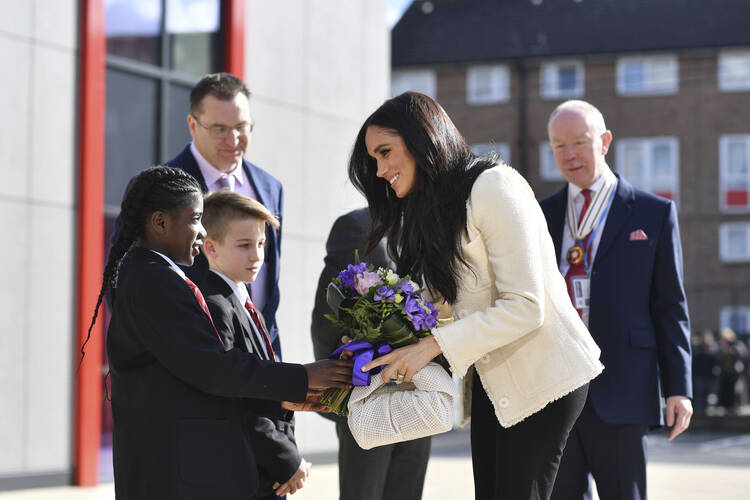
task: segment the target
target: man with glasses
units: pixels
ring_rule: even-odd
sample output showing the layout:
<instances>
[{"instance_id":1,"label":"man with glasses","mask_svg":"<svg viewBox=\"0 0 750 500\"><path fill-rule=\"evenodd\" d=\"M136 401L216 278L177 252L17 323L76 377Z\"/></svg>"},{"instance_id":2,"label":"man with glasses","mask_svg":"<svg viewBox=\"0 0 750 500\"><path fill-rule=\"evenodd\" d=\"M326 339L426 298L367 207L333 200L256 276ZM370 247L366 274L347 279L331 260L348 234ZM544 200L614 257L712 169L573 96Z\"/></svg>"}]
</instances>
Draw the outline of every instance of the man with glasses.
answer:
<instances>
[{"instance_id":1,"label":"man with glasses","mask_svg":"<svg viewBox=\"0 0 750 500\"><path fill-rule=\"evenodd\" d=\"M249 147L254 124L249 108L250 92L242 80L228 73L215 73L204 76L192 89L190 95L190 111L187 117L187 124L193 140L181 153L165 164L187 171L197 179L205 192L227 189L257 200L281 221L282 215L283 190L280 182L264 170L246 160L244 156ZM275 353L280 354L280 345L275 317L280 298L278 285L280 249L280 230L274 231L269 226L267 231L265 264L255 282L249 287L253 303L263 314ZM209 266L201 254L187 274L199 285Z\"/></svg>"}]
</instances>

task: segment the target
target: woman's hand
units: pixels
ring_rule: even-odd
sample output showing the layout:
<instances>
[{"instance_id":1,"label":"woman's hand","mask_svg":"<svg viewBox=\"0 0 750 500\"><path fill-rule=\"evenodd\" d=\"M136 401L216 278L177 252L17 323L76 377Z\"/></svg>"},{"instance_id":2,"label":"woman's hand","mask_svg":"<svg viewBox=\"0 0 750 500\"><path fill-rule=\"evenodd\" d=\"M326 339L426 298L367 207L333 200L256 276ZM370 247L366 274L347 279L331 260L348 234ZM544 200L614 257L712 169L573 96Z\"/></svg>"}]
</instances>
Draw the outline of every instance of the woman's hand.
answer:
<instances>
[{"instance_id":1,"label":"woman's hand","mask_svg":"<svg viewBox=\"0 0 750 500\"><path fill-rule=\"evenodd\" d=\"M381 375L384 381L410 382L413 376L421 369L428 364L431 360L442 352L437 342L434 337L431 335L421 339L418 343L397 349L386 355L379 357L362 367L362 371L366 372L378 366L388 365L382 370Z\"/></svg>"}]
</instances>

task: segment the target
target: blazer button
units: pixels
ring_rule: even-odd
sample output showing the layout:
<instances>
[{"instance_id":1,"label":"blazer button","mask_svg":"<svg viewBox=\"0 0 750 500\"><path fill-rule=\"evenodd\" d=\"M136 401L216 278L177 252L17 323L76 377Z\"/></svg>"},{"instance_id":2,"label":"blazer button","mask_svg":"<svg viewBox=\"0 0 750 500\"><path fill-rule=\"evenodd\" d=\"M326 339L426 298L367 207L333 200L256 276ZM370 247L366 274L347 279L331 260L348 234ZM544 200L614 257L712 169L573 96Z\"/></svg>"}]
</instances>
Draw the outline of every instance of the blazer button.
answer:
<instances>
[{"instance_id":1,"label":"blazer button","mask_svg":"<svg viewBox=\"0 0 750 500\"><path fill-rule=\"evenodd\" d=\"M502 408L507 408L509 404L509 401L507 397L501 397L498 401L498 405Z\"/></svg>"}]
</instances>

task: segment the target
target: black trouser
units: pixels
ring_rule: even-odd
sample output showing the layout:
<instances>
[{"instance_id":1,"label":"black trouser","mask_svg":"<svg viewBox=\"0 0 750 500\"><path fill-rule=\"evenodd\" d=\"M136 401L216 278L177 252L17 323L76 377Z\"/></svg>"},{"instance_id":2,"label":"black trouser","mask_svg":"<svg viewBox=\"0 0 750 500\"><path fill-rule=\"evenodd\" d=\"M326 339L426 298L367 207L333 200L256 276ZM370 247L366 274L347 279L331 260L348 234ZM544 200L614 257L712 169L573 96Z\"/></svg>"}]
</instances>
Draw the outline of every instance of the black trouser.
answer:
<instances>
[{"instance_id":1,"label":"black trouser","mask_svg":"<svg viewBox=\"0 0 750 500\"><path fill-rule=\"evenodd\" d=\"M500 426L491 403L475 372L473 384L471 428L471 438L475 491L475 499L480 500L545 500L550 497L563 451L570 431L584 406L588 390L587 384L560 399L550 403L543 409L509 428Z\"/></svg>"},{"instance_id":2,"label":"black trouser","mask_svg":"<svg viewBox=\"0 0 750 500\"><path fill-rule=\"evenodd\" d=\"M593 494L589 477L593 475L600 498L607 500L646 500L647 425L637 424L607 424L597 415L589 399L572 431L564 452L552 498L556 500L591 500Z\"/></svg>"},{"instance_id":3,"label":"black trouser","mask_svg":"<svg viewBox=\"0 0 750 500\"><path fill-rule=\"evenodd\" d=\"M337 421L336 428L339 441L339 472L340 500L421 500L431 443L430 437L364 450L358 446L345 422Z\"/></svg>"}]
</instances>

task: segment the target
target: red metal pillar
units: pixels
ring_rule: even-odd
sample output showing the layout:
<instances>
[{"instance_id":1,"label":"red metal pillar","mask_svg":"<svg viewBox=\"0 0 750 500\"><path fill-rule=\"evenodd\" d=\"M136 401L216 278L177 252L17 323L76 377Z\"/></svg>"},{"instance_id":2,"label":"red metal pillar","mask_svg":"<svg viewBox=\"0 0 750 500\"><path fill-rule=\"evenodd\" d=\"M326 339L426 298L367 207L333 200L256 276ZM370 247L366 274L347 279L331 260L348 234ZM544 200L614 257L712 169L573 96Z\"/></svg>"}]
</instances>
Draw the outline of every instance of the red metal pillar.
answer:
<instances>
[{"instance_id":1,"label":"red metal pillar","mask_svg":"<svg viewBox=\"0 0 750 500\"><path fill-rule=\"evenodd\" d=\"M225 71L245 80L245 66L244 62L245 50L246 0L224 0L225 38Z\"/></svg>"},{"instance_id":2,"label":"red metal pillar","mask_svg":"<svg viewBox=\"0 0 750 500\"><path fill-rule=\"evenodd\" d=\"M79 348L83 344L101 285L102 274L104 227L103 201L104 197L104 171L106 62L105 5L104 0L80 0L81 24L79 77L79 95L77 225L77 241L75 325ZM102 402L101 372L102 362L102 330L100 320L87 343L84 361L76 375L75 462L75 485L90 486L98 484ZM77 366L80 352L76 351L75 365Z\"/></svg>"}]
</instances>

